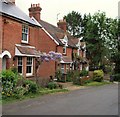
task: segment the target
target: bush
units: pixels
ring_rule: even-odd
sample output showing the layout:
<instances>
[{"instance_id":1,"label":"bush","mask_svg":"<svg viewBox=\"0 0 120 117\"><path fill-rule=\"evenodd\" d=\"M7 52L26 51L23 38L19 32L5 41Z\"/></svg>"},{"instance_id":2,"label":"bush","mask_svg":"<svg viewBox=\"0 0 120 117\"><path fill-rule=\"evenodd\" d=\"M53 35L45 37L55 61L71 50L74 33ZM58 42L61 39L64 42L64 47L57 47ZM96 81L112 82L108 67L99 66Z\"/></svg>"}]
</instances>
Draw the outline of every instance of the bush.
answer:
<instances>
[{"instance_id":1,"label":"bush","mask_svg":"<svg viewBox=\"0 0 120 117\"><path fill-rule=\"evenodd\" d=\"M23 82L23 87L28 87L28 94L29 92L33 93L37 93L38 89L38 87L36 83L36 82L30 80L26 80L24 81Z\"/></svg>"},{"instance_id":2,"label":"bush","mask_svg":"<svg viewBox=\"0 0 120 117\"><path fill-rule=\"evenodd\" d=\"M75 77L73 80L73 84L80 85L81 85L81 78L79 77Z\"/></svg>"},{"instance_id":3,"label":"bush","mask_svg":"<svg viewBox=\"0 0 120 117\"><path fill-rule=\"evenodd\" d=\"M114 76L113 74L114 81L116 81L120 82L120 74L115 74Z\"/></svg>"},{"instance_id":4,"label":"bush","mask_svg":"<svg viewBox=\"0 0 120 117\"><path fill-rule=\"evenodd\" d=\"M93 73L93 81L101 82L103 80L104 72L101 70L95 70Z\"/></svg>"},{"instance_id":5,"label":"bush","mask_svg":"<svg viewBox=\"0 0 120 117\"><path fill-rule=\"evenodd\" d=\"M60 82L62 77L62 74L60 70L57 70L55 76L58 82Z\"/></svg>"},{"instance_id":6,"label":"bush","mask_svg":"<svg viewBox=\"0 0 120 117\"><path fill-rule=\"evenodd\" d=\"M51 89L56 89L58 86L56 82L49 82L48 84L48 88Z\"/></svg>"},{"instance_id":7,"label":"bush","mask_svg":"<svg viewBox=\"0 0 120 117\"><path fill-rule=\"evenodd\" d=\"M84 69L80 72L80 76L87 76L88 75L88 71L85 69Z\"/></svg>"},{"instance_id":8,"label":"bush","mask_svg":"<svg viewBox=\"0 0 120 117\"><path fill-rule=\"evenodd\" d=\"M20 75L16 73L15 73L11 70L5 70L1 72L0 76L2 83L2 94L6 96L12 96L14 88L16 87L17 82L20 77Z\"/></svg>"},{"instance_id":9,"label":"bush","mask_svg":"<svg viewBox=\"0 0 120 117\"><path fill-rule=\"evenodd\" d=\"M81 80L80 75L80 71L74 71L73 78L73 84L75 84L80 85Z\"/></svg>"},{"instance_id":10,"label":"bush","mask_svg":"<svg viewBox=\"0 0 120 117\"><path fill-rule=\"evenodd\" d=\"M22 96L28 92L28 88L20 86L16 87L14 90L14 92L13 96L18 99L22 97Z\"/></svg>"},{"instance_id":11,"label":"bush","mask_svg":"<svg viewBox=\"0 0 120 117\"><path fill-rule=\"evenodd\" d=\"M68 71L66 77L66 81L68 82L72 82L73 77L74 75L73 71Z\"/></svg>"}]
</instances>

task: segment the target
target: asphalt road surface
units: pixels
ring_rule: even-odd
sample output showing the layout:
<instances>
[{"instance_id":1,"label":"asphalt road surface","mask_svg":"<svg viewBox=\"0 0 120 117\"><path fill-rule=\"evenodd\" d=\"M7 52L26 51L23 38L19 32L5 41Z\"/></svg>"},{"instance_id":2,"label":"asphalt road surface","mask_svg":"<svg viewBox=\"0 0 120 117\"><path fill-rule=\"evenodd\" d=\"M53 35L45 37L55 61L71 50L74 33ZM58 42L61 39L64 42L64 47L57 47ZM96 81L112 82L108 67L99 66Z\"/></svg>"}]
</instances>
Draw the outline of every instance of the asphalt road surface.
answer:
<instances>
[{"instance_id":1,"label":"asphalt road surface","mask_svg":"<svg viewBox=\"0 0 120 117\"><path fill-rule=\"evenodd\" d=\"M111 85L107 85L96 87L92 87L84 89L81 89L73 91L67 93L53 94L49 95L45 95L41 97L34 99L26 100L28 101L23 101L7 105L4 105L3 108L2 113L3 111L3 115L118 115L118 85L116 84L109 84Z\"/></svg>"}]
</instances>

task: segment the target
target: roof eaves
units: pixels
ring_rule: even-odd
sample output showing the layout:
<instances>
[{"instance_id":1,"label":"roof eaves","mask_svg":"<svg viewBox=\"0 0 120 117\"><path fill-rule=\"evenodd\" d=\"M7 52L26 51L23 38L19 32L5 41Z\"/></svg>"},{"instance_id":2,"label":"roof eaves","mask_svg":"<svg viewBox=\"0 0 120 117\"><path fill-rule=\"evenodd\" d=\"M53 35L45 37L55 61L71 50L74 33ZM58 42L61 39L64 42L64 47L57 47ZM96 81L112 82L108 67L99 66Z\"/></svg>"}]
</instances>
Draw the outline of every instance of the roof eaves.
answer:
<instances>
[{"instance_id":1,"label":"roof eaves","mask_svg":"<svg viewBox=\"0 0 120 117\"><path fill-rule=\"evenodd\" d=\"M33 26L36 26L41 27L39 25L32 23L29 22L19 18L9 15L5 13L1 13L0 11L0 15L10 18L16 20L14 21L23 22L21 23L25 22Z\"/></svg>"}]
</instances>

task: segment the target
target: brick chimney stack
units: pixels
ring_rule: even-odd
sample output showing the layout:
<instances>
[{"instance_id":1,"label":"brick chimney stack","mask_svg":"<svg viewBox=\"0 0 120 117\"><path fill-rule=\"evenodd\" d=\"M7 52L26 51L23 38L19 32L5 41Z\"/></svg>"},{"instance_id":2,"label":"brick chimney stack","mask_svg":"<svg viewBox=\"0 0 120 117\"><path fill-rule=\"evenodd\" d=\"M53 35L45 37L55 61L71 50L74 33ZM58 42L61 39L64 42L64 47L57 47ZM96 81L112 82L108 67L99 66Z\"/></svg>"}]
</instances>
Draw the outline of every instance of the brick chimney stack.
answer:
<instances>
[{"instance_id":1,"label":"brick chimney stack","mask_svg":"<svg viewBox=\"0 0 120 117\"><path fill-rule=\"evenodd\" d=\"M57 22L58 27L62 29L62 31L63 29L65 33L67 29L67 23L65 19L61 19L63 20L59 20L58 24Z\"/></svg>"},{"instance_id":2,"label":"brick chimney stack","mask_svg":"<svg viewBox=\"0 0 120 117\"><path fill-rule=\"evenodd\" d=\"M39 3L37 4L31 4L31 7L27 10L29 10L29 16L32 17L33 17L39 22L41 18L41 12L42 8L41 8Z\"/></svg>"}]
</instances>

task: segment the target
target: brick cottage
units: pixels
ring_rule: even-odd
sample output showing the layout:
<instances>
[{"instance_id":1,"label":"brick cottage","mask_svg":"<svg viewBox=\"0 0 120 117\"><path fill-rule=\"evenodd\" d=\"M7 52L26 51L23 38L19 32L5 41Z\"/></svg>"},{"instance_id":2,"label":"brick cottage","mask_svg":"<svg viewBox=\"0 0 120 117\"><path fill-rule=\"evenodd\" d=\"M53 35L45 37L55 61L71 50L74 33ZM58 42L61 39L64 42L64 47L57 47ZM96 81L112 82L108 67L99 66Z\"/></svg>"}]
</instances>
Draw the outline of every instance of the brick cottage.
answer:
<instances>
[{"instance_id":1,"label":"brick cottage","mask_svg":"<svg viewBox=\"0 0 120 117\"><path fill-rule=\"evenodd\" d=\"M42 7L41 9L40 4L31 4L31 6L29 9L29 16L28 16L18 8L15 4L15 0L9 1L5 0L1 0L0 3L2 5L2 9L0 9L0 25L2 26L2 30L0 30L0 41L2 45L0 49L0 57L2 61L1 64L2 70L7 69L14 67L18 68L18 72L22 74L25 78L34 78L36 74L36 59L38 56L39 52L43 52L47 53L51 51L58 52L62 54L63 55L62 60L58 62L54 61L45 62L41 63L41 64L37 72L37 76L45 78L47 78L50 76L55 76L55 73L59 68L63 74L68 72L66 71L78 69L81 70L84 68L88 68L88 66L86 60L86 56L85 43L80 41L80 39L75 38L70 35L67 31L66 28L67 24L65 20L61 20L57 23L58 27L55 26L40 19ZM82 61L78 61L78 60L78 59Z\"/></svg>"}]
</instances>

